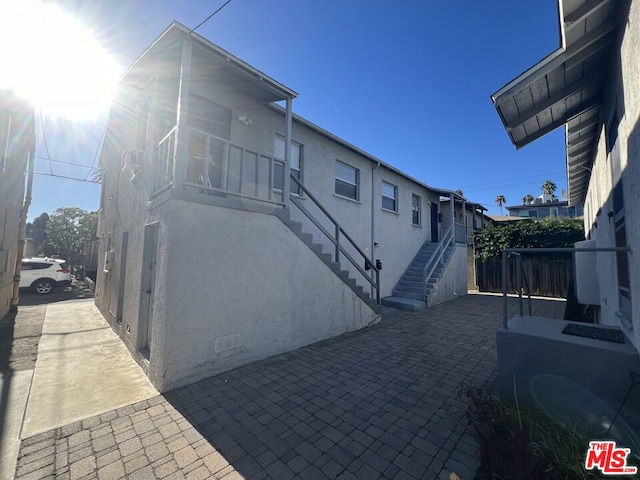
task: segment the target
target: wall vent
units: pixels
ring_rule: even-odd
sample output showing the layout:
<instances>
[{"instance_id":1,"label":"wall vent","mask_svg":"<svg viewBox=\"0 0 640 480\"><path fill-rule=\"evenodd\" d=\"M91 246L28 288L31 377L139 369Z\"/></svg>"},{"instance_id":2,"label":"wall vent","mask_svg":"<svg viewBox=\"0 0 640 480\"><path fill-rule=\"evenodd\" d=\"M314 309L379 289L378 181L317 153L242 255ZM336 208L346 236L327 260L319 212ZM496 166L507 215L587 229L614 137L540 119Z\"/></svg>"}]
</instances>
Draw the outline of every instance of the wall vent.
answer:
<instances>
[{"instance_id":1,"label":"wall vent","mask_svg":"<svg viewBox=\"0 0 640 480\"><path fill-rule=\"evenodd\" d=\"M219 353L230 350L239 348L242 342L241 338L241 334L236 334L228 336L217 338L214 342L214 353Z\"/></svg>"}]
</instances>

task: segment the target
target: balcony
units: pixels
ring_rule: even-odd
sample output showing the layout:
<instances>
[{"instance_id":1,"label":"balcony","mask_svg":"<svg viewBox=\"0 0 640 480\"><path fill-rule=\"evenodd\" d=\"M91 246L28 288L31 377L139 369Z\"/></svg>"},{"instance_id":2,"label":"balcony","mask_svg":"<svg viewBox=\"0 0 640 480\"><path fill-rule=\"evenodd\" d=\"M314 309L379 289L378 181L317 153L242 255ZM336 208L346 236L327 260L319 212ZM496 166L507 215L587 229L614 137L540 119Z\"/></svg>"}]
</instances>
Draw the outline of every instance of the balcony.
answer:
<instances>
[{"instance_id":1,"label":"balcony","mask_svg":"<svg viewBox=\"0 0 640 480\"><path fill-rule=\"evenodd\" d=\"M276 163L274 157L239 145L217 136L209 134L192 127L184 127L186 148L178 149L176 145L178 130L175 126L159 143L156 167L153 177L152 196L156 196L178 184L182 184L182 189L190 200L208 203L214 197L230 197L246 201L258 202L275 207L283 207L284 203L281 192L274 188L274 174ZM186 152L186 158L176 159L176 151ZM175 182L174 175L182 178Z\"/></svg>"}]
</instances>

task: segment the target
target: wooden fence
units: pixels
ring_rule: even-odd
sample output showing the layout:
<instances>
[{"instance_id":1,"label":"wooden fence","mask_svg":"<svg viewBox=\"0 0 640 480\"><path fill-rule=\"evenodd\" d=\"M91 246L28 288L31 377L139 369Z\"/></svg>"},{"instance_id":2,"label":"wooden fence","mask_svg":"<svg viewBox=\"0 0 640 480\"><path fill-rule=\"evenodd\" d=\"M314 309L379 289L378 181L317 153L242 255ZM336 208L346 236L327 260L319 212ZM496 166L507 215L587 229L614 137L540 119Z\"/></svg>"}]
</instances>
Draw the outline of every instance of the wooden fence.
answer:
<instances>
[{"instance_id":1,"label":"wooden fence","mask_svg":"<svg viewBox=\"0 0 640 480\"><path fill-rule=\"evenodd\" d=\"M567 298L567 291L569 282L573 277L573 258L559 259L560 258L540 255L533 256L523 256L523 269L531 289L531 295L560 298ZM501 265L502 257L493 257L483 263L476 259L477 282L480 291L487 292L502 293ZM508 264L508 293L516 293L516 258L510 258Z\"/></svg>"}]
</instances>

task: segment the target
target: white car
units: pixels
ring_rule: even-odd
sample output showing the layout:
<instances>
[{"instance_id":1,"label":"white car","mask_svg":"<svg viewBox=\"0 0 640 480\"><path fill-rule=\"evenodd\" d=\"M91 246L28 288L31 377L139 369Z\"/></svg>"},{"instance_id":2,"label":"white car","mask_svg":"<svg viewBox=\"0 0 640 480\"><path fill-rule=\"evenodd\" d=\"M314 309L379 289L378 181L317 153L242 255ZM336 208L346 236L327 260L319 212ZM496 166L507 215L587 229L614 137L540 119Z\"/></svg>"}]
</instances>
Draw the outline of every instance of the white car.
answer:
<instances>
[{"instance_id":1,"label":"white car","mask_svg":"<svg viewBox=\"0 0 640 480\"><path fill-rule=\"evenodd\" d=\"M67 286L71 284L71 271L63 259L43 258L23 258L22 266L19 288L30 288L34 293L41 294L46 294L51 292L54 288Z\"/></svg>"}]
</instances>

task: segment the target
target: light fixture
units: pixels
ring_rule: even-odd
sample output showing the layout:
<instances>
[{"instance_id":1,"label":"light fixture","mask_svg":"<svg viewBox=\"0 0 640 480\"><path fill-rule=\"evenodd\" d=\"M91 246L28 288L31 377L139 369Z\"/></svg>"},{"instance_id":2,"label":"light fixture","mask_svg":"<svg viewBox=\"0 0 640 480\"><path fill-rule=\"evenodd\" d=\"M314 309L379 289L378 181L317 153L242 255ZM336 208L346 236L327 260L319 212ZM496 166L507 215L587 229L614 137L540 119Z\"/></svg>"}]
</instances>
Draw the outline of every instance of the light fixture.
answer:
<instances>
[{"instance_id":1,"label":"light fixture","mask_svg":"<svg viewBox=\"0 0 640 480\"><path fill-rule=\"evenodd\" d=\"M245 115L241 115L237 117L237 120L242 124L246 126L250 126L253 125L253 119Z\"/></svg>"}]
</instances>

